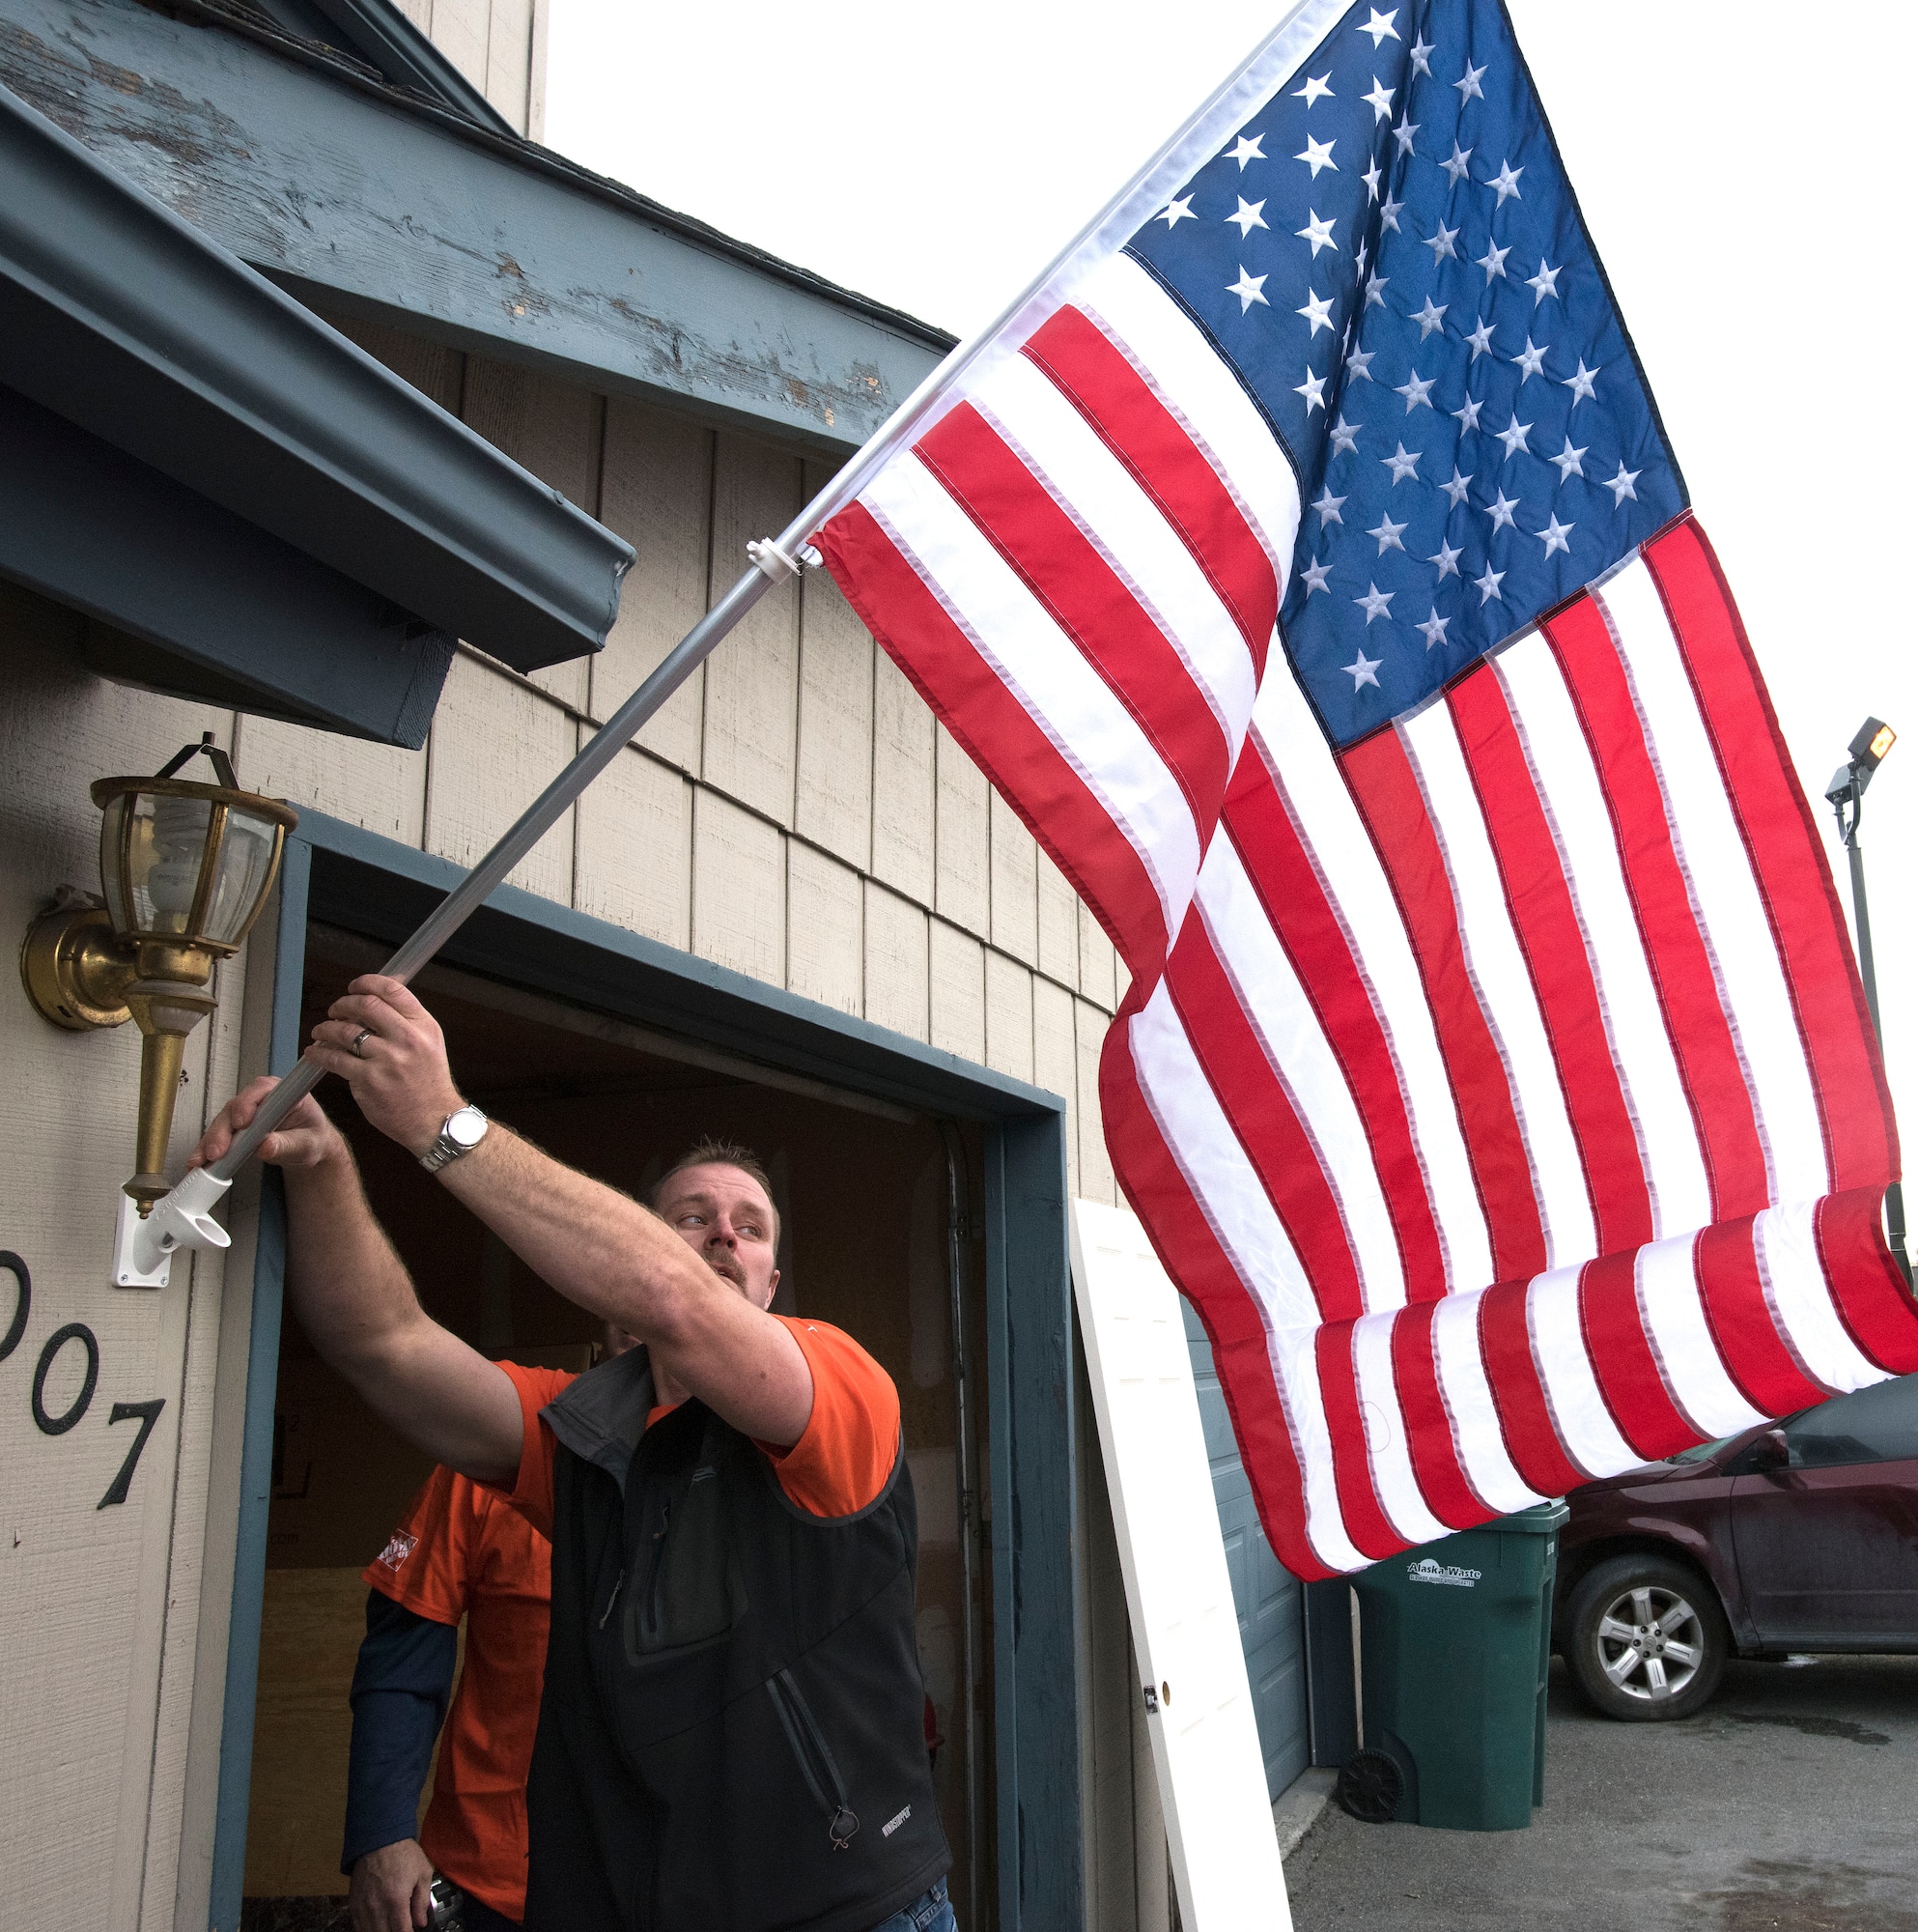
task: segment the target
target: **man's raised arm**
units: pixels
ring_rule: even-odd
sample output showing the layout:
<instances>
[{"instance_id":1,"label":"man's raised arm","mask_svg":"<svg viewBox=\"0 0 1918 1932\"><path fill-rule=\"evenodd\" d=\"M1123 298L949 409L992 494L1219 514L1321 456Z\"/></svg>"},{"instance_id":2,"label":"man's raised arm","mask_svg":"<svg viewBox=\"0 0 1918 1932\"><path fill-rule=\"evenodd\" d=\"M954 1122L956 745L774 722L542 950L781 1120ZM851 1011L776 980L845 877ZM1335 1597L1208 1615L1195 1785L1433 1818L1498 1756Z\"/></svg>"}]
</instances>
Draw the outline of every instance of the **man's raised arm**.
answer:
<instances>
[{"instance_id":1,"label":"man's raised arm","mask_svg":"<svg viewBox=\"0 0 1918 1932\"><path fill-rule=\"evenodd\" d=\"M505 1373L425 1314L409 1274L370 1209L351 1150L322 1109L308 1096L263 1144L261 1157L284 1172L287 1208L287 1285L296 1313L319 1352L393 1429L433 1458L479 1481L511 1483L520 1468L523 1425L518 1393ZM276 1082L264 1077L247 1086L217 1117L191 1158L196 1167L220 1157Z\"/></svg>"}]
</instances>

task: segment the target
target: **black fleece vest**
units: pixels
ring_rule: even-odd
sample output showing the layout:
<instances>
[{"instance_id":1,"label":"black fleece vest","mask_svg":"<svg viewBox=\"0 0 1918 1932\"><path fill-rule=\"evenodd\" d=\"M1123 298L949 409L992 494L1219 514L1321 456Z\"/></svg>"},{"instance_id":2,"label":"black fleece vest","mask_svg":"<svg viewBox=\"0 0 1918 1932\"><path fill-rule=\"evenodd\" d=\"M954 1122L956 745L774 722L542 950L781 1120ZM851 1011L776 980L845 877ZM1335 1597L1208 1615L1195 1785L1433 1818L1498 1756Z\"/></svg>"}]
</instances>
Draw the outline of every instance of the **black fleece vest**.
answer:
<instances>
[{"instance_id":1,"label":"black fleece vest","mask_svg":"<svg viewBox=\"0 0 1918 1932\"><path fill-rule=\"evenodd\" d=\"M820 1520L793 1506L753 1443L694 1400L646 1429L655 1395L641 1350L581 1377L543 1412L556 1435L551 1624L542 1708L527 1794L531 1850L526 1923L533 1932L866 1932L924 1891L950 1865L923 1748L923 1683L914 1638L916 1512L903 1452L882 1495L853 1519Z\"/></svg>"}]
</instances>

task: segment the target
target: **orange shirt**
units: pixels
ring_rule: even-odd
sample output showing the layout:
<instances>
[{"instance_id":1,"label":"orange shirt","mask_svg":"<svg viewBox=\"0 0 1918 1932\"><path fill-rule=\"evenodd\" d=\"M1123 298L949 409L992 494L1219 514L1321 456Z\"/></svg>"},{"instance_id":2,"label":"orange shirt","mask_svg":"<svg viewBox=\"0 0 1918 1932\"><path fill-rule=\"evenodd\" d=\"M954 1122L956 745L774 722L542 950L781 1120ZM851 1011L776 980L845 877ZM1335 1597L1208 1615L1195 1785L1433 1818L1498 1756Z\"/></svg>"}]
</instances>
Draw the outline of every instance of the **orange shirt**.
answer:
<instances>
[{"instance_id":1,"label":"orange shirt","mask_svg":"<svg viewBox=\"0 0 1918 1932\"><path fill-rule=\"evenodd\" d=\"M549 1541L496 1492L441 1465L423 1486L381 1555L363 1572L366 1583L421 1617L451 1626L467 1619L464 1664L442 1733L434 1794L419 1834L422 1847L438 1870L515 1923L523 1918L527 1864L527 1832L524 1790L537 1726L549 1625L550 1552Z\"/></svg>"},{"instance_id":2,"label":"orange shirt","mask_svg":"<svg viewBox=\"0 0 1918 1932\"><path fill-rule=\"evenodd\" d=\"M852 1515L869 1505L885 1488L899 1451L900 1409L896 1388L887 1373L851 1336L826 1323L778 1315L806 1358L813 1379L813 1407L800 1441L785 1449L760 1443L790 1501L812 1515L829 1518ZM520 1394L524 1421L521 1468L511 1495L512 1504L543 1534L550 1533L556 1440L538 1411L574 1378L560 1373L502 1363ZM648 1423L668 1410L655 1408Z\"/></svg>"}]
</instances>

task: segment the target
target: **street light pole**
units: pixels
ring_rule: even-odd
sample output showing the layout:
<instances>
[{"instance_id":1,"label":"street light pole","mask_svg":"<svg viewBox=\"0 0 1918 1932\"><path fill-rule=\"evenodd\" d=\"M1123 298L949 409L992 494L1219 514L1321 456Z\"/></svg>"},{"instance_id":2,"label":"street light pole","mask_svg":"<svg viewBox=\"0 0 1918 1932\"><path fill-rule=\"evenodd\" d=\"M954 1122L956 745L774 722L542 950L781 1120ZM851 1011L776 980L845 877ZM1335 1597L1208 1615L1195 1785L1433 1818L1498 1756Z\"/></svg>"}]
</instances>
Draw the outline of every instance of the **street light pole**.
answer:
<instances>
[{"instance_id":1,"label":"street light pole","mask_svg":"<svg viewBox=\"0 0 1918 1932\"><path fill-rule=\"evenodd\" d=\"M1882 1052L1884 1042L1876 976L1859 826L1864 793L1880 762L1896 741L1896 732L1876 718L1868 718L1847 748L1847 763L1838 770L1824 792L1833 808L1841 839L1848 858L1859 967L1869 1013ZM1886 1193L1886 1216L1890 1246L1908 1287L1912 1285L1912 1267L1907 1252L1902 1183L1894 1181Z\"/></svg>"}]
</instances>

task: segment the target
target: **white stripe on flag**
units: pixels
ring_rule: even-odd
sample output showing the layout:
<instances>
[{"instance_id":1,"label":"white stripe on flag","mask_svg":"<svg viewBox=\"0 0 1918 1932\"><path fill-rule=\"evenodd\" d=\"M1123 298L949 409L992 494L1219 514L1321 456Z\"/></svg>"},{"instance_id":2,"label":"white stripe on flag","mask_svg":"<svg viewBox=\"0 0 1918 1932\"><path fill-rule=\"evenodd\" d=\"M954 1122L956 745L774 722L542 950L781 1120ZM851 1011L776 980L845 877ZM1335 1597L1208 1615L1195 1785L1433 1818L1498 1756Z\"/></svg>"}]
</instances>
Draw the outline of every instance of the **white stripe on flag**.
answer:
<instances>
[{"instance_id":1,"label":"white stripe on flag","mask_svg":"<svg viewBox=\"0 0 1918 1932\"><path fill-rule=\"evenodd\" d=\"M1819 1108L1776 944L1685 668L1654 581L1641 558L1636 557L1594 596L1610 618L1666 798L1668 816L1752 1086L1773 1199L1816 1198L1829 1188Z\"/></svg>"},{"instance_id":2,"label":"white stripe on flag","mask_svg":"<svg viewBox=\"0 0 1918 1932\"><path fill-rule=\"evenodd\" d=\"M1271 1335L1271 1357L1282 1401L1293 1422L1293 1442L1301 1463L1308 1542L1323 1563L1346 1572L1367 1567L1371 1560L1351 1542L1340 1505L1329 1430L1318 1375L1314 1330L1286 1329Z\"/></svg>"},{"instance_id":3,"label":"white stripe on flag","mask_svg":"<svg viewBox=\"0 0 1918 1932\"><path fill-rule=\"evenodd\" d=\"M975 403L1095 547L1178 653L1227 746L1227 765L1236 753L1250 720L1255 690L1255 665L1245 639L1183 539L1168 524L1164 514L1076 409L1031 362L1021 355L1000 366Z\"/></svg>"},{"instance_id":4,"label":"white stripe on flag","mask_svg":"<svg viewBox=\"0 0 1918 1932\"><path fill-rule=\"evenodd\" d=\"M1346 935L1391 1050L1446 1257L1448 1285L1454 1291L1477 1291L1494 1280L1489 1235L1419 968L1389 882L1326 741L1283 660L1268 669L1255 711L1255 726L1245 755L1260 755L1288 807Z\"/></svg>"},{"instance_id":5,"label":"white stripe on flag","mask_svg":"<svg viewBox=\"0 0 1918 1932\"><path fill-rule=\"evenodd\" d=\"M1604 1476L1640 1463L1643 1460L1621 1434L1602 1394L1586 1345L1580 1314L1581 1266L1570 1266L1537 1275L1527 1287L1526 1312L1535 1363L1540 1375L1554 1427L1569 1459L1593 1477Z\"/></svg>"},{"instance_id":6,"label":"white stripe on flag","mask_svg":"<svg viewBox=\"0 0 1918 1932\"><path fill-rule=\"evenodd\" d=\"M1566 873L1612 1048L1647 1173L1655 1236L1699 1228L1711 1220L1709 1185L1693 1117L1630 898L1600 778L1558 663L1544 639L1536 631L1490 662L1505 688Z\"/></svg>"},{"instance_id":7,"label":"white stripe on flag","mask_svg":"<svg viewBox=\"0 0 1918 1932\"><path fill-rule=\"evenodd\" d=\"M889 463L864 493L863 501L1006 687L1086 781L1140 857L1157 891L1170 940L1190 899L1199 859L1198 832L1184 793L1134 718L998 552L916 457L912 454Z\"/></svg>"},{"instance_id":8,"label":"white stripe on flag","mask_svg":"<svg viewBox=\"0 0 1918 1932\"><path fill-rule=\"evenodd\" d=\"M1223 485L1234 496L1265 549L1277 575L1281 604L1289 579L1302 511L1296 477L1271 429L1213 347L1153 278L1131 259L1117 254L1096 270L1075 293L1075 305L1114 343L1206 453Z\"/></svg>"},{"instance_id":9,"label":"white stripe on flag","mask_svg":"<svg viewBox=\"0 0 1918 1932\"><path fill-rule=\"evenodd\" d=\"M1697 1433L1710 1440L1735 1435L1764 1420L1743 1398L1726 1371L1710 1330L1698 1287L1695 1261L1696 1236L1687 1234L1641 1247L1634 1267L1641 1319L1673 1400Z\"/></svg>"},{"instance_id":10,"label":"white stripe on flag","mask_svg":"<svg viewBox=\"0 0 1918 1932\"><path fill-rule=\"evenodd\" d=\"M1352 1350L1362 1414L1376 1492L1394 1528L1408 1544L1419 1545L1451 1534L1449 1527L1432 1514L1417 1482L1392 1358L1393 1315L1366 1316L1352 1326Z\"/></svg>"},{"instance_id":11,"label":"white stripe on flag","mask_svg":"<svg viewBox=\"0 0 1918 1932\"><path fill-rule=\"evenodd\" d=\"M1436 1307L1432 1326L1434 1357L1460 1463L1473 1489L1490 1510L1510 1514L1545 1499L1526 1485L1509 1456L1481 1353L1478 1325L1483 1291L1449 1296Z\"/></svg>"},{"instance_id":12,"label":"white stripe on flag","mask_svg":"<svg viewBox=\"0 0 1918 1932\"><path fill-rule=\"evenodd\" d=\"M1817 1381L1841 1394L1887 1378L1857 1348L1834 1306L1816 1240L1816 1202L1802 1201L1771 1207L1757 1214L1754 1232L1760 1276L1768 1301L1783 1325L1792 1350Z\"/></svg>"},{"instance_id":13,"label":"white stripe on flag","mask_svg":"<svg viewBox=\"0 0 1918 1932\"><path fill-rule=\"evenodd\" d=\"M1248 1019L1313 1141L1357 1263L1368 1312L1391 1309L1405 1300L1404 1275L1391 1219L1364 1124L1340 1065L1229 838L1215 838L1201 870L1197 905L1221 964L1236 988Z\"/></svg>"},{"instance_id":14,"label":"white stripe on flag","mask_svg":"<svg viewBox=\"0 0 1918 1932\"><path fill-rule=\"evenodd\" d=\"M1502 878L1450 708L1440 702L1397 728L1422 792L1453 892L1466 965L1487 1025L1503 1059L1530 1162L1551 1266L1568 1266L1596 1254L1596 1230L1581 1159L1537 994L1508 909Z\"/></svg>"}]
</instances>

